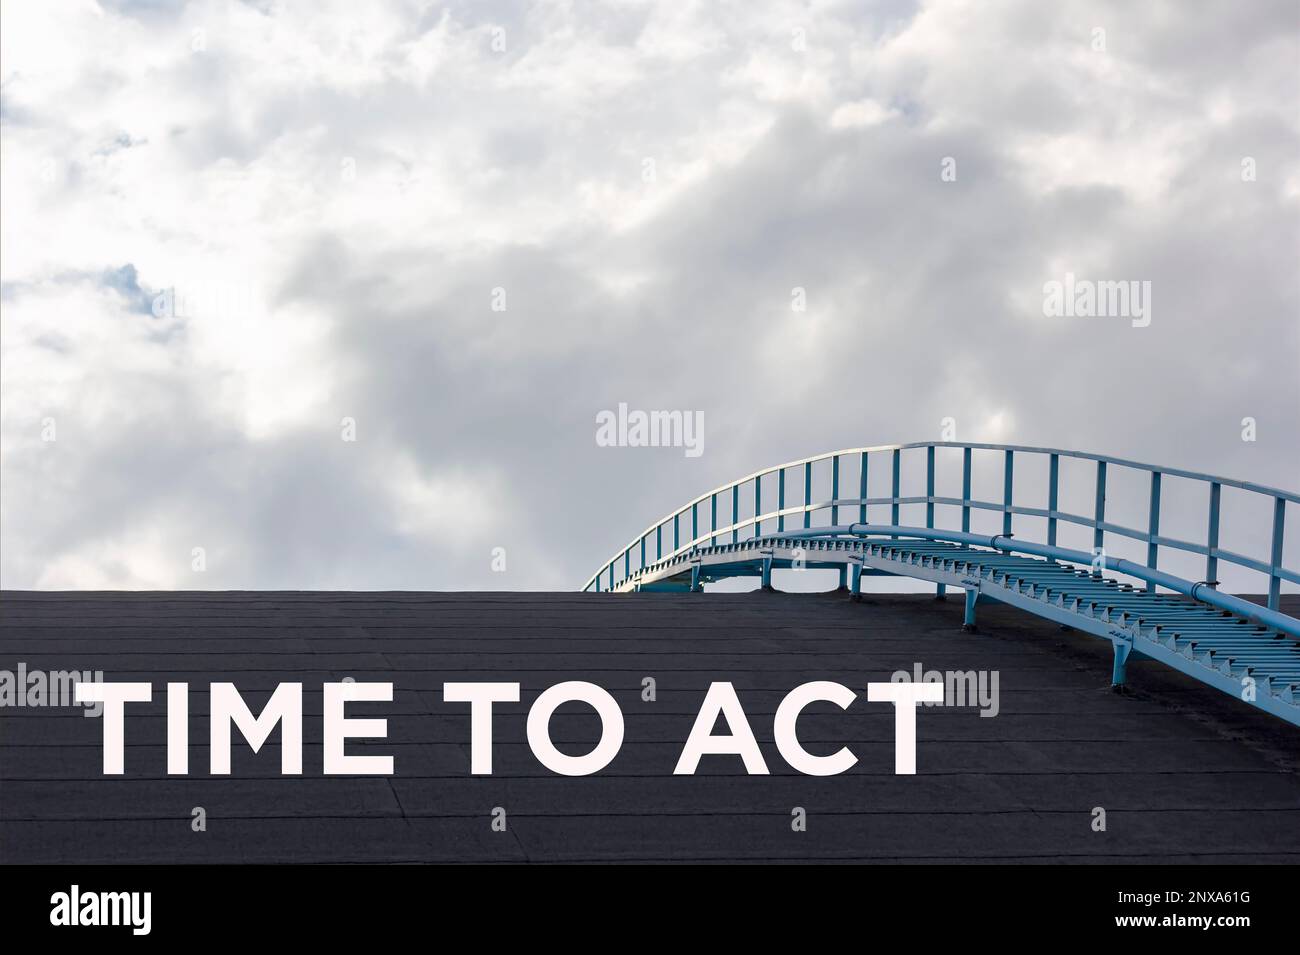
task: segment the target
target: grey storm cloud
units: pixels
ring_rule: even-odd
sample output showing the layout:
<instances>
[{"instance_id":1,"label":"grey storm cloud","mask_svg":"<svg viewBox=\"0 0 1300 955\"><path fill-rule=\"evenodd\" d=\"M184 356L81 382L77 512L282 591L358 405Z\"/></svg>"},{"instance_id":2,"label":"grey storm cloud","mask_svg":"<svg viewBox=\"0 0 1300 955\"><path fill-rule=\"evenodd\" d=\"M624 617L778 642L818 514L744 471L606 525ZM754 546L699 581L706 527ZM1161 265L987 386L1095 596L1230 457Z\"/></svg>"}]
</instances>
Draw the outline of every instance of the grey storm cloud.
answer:
<instances>
[{"instance_id":1,"label":"grey storm cloud","mask_svg":"<svg viewBox=\"0 0 1300 955\"><path fill-rule=\"evenodd\" d=\"M523 589L574 587L650 521L704 491L763 466L843 447L938 438L941 419L954 417L959 439L1077 448L1294 488L1300 469L1300 272L1300 120L1296 108L1300 31L1294 5L1174 4L894 4L858 9L771 3L730 10L530 4L323 6L309 24L285 9L194 4L115 5L118 50L91 44L93 24L65 24L53 71L9 49L46 29L5 9L5 194L25 196L4 211L3 586L116 587ZM1153 322L1044 317L1043 284L1066 274L1152 283ZM619 406L702 411L706 452L597 446L596 415ZM198 289L164 335L148 304L162 289ZM1192 502L1170 524L1195 526L1203 512ZM507 548L508 572L491 571L492 548ZM1246 416L1258 419L1259 441L1240 440ZM204 548L206 571L192 572L192 548ZM57 422L57 442L40 440L45 419ZM791 311L793 289L805 290L807 311Z\"/></svg>"}]
</instances>

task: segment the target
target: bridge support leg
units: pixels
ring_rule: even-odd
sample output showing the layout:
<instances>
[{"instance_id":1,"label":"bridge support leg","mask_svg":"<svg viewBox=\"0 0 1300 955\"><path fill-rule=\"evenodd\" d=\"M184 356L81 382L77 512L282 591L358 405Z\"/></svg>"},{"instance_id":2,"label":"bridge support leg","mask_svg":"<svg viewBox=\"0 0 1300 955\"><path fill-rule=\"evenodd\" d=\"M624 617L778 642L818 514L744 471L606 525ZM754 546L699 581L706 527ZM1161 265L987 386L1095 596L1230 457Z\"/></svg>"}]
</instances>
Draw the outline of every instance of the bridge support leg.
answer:
<instances>
[{"instance_id":1,"label":"bridge support leg","mask_svg":"<svg viewBox=\"0 0 1300 955\"><path fill-rule=\"evenodd\" d=\"M700 575L700 564L694 564L691 570L691 577L690 592L694 593L701 592L702 588L699 581Z\"/></svg>"},{"instance_id":2,"label":"bridge support leg","mask_svg":"<svg viewBox=\"0 0 1300 955\"><path fill-rule=\"evenodd\" d=\"M761 581L761 586L764 591L772 591L772 557L764 557L762 562Z\"/></svg>"},{"instance_id":3,"label":"bridge support leg","mask_svg":"<svg viewBox=\"0 0 1300 955\"><path fill-rule=\"evenodd\" d=\"M936 585L936 601L942 601L946 600L946 585L942 583Z\"/></svg>"},{"instance_id":4,"label":"bridge support leg","mask_svg":"<svg viewBox=\"0 0 1300 955\"><path fill-rule=\"evenodd\" d=\"M852 600L859 601L862 599L861 587L862 573L862 566L855 563L852 567L851 582L852 580Z\"/></svg>"},{"instance_id":5,"label":"bridge support leg","mask_svg":"<svg viewBox=\"0 0 1300 955\"><path fill-rule=\"evenodd\" d=\"M975 610L979 595L978 590L968 588L965 592L965 611L963 627L962 630L968 633L973 633L977 631Z\"/></svg>"},{"instance_id":6,"label":"bridge support leg","mask_svg":"<svg viewBox=\"0 0 1300 955\"><path fill-rule=\"evenodd\" d=\"M1116 692L1122 692L1126 681L1126 664L1131 648L1128 643L1114 642L1114 658L1112 680L1112 690Z\"/></svg>"},{"instance_id":7,"label":"bridge support leg","mask_svg":"<svg viewBox=\"0 0 1300 955\"><path fill-rule=\"evenodd\" d=\"M847 566L841 565L839 569L838 590L841 591L845 591L848 589L847 584Z\"/></svg>"}]
</instances>

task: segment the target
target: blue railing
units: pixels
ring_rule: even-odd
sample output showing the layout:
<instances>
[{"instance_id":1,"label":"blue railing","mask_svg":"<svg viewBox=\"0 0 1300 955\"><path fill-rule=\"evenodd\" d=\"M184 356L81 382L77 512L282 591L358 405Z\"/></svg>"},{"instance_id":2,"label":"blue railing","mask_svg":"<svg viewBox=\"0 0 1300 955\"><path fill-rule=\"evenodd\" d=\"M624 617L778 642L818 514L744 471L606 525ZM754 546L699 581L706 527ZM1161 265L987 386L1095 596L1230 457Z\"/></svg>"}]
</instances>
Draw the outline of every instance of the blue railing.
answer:
<instances>
[{"instance_id":1,"label":"blue railing","mask_svg":"<svg viewBox=\"0 0 1300 955\"><path fill-rule=\"evenodd\" d=\"M1091 528L1094 553L1105 554L1106 534L1146 543L1146 568L1159 572L1162 552L1175 551L1204 556L1204 580L1194 582L1169 574L1179 583L1211 590L1217 586L1220 560L1262 575L1267 579L1267 608L1278 611L1282 582L1300 584L1300 571L1283 565L1287 504L1300 504L1300 494L1252 483L1089 453L1047 448L939 441L842 450L766 468L701 495L649 527L600 568L584 585L583 591L618 590L644 568L702 546L763 535L765 521L774 533L812 529L813 514L829 510L829 525L839 526L841 514L867 525L867 507L884 505L890 507L890 525L900 525L901 507L925 504L925 528L935 528L935 505L960 507L960 533L970 533L972 511L1001 512L1003 536L1011 536L1016 515L1046 519L1046 546L1055 549L1060 522ZM1272 512L1266 555L1237 553L1219 546L1222 489L1235 488L1266 500ZM1160 534L1162 480L1166 478L1186 479L1206 485L1206 530L1203 544ZM1107 482L1117 468L1146 473L1149 477L1145 530L1107 521ZM1059 510L1061 459L1081 460L1095 464L1091 516ZM1017 458L1047 456L1048 472L1045 500L1032 504L1015 502L1015 469ZM972 498L973 452L994 451L1002 456L1002 498L999 502ZM936 449L961 449L961 497L936 495ZM925 494L902 494L902 460L905 451L925 451ZM872 463L887 457L892 491L889 496L868 497L868 480ZM814 501L814 465L830 462L830 499ZM841 496L842 461L858 460L857 496ZM763 478L776 477L776 509L763 511ZM787 474L793 471L802 502L788 503ZM1163 586L1158 575L1147 575L1147 590ZM750 515L741 517L741 500L753 505ZM725 520L719 524L719 501Z\"/></svg>"}]
</instances>

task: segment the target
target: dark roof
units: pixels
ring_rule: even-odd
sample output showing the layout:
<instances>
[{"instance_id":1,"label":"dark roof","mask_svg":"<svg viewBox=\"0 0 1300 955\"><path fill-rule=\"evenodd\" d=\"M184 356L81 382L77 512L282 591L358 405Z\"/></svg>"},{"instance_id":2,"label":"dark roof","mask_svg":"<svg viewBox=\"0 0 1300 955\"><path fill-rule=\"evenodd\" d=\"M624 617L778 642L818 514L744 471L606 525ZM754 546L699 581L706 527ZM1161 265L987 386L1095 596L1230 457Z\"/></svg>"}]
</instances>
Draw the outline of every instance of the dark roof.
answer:
<instances>
[{"instance_id":1,"label":"dark roof","mask_svg":"<svg viewBox=\"0 0 1300 955\"><path fill-rule=\"evenodd\" d=\"M154 703L128 707L125 776L101 775L101 723L72 708L0 709L0 860L7 862L346 862L628 860L963 860L1300 861L1300 730L1148 661L1129 664L1130 694L1110 693L1110 653L1105 643L1003 607L980 607L981 633L962 634L960 594L943 604L923 595L884 596L858 606L841 595L457 593L4 593L0 597L0 669L103 670L108 680L153 681ZM615 762L594 777L566 778L548 773L527 750L526 705L542 688L569 679L590 679L615 693L626 716L626 740ZM279 732L256 755L235 735L232 777L207 776L207 683L232 680L256 710L280 681L305 683L304 775L279 776ZM921 662L927 670L999 670L1002 712L987 719L971 708L931 708L918 715L918 776L893 776L893 709L865 699L864 685ZM320 684L346 677L396 682L392 704L349 704L349 716L387 715L389 740L348 749L395 755L395 776L351 778L321 776ZM694 778L671 773L711 680L735 683L773 775L749 778L735 757L705 757ZM799 723L802 742L820 754L848 745L861 761L844 776L817 778L793 774L772 745L772 715L784 692L809 679L830 679L861 691L847 713L826 703L809 709ZM441 700L442 682L521 681L523 702L497 705L493 777L469 775L469 707ZM191 771L187 777L166 775L164 683L191 682ZM577 704L557 712L551 729L562 750L584 753L595 740L595 716ZM508 832L492 832L489 814L498 806L507 810ZM207 832L191 832L191 809L207 811ZM791 831L792 808L807 810L807 832ZM641 702L641 680L657 680L657 701ZM1107 832L1092 831L1092 809L1107 810Z\"/></svg>"}]
</instances>

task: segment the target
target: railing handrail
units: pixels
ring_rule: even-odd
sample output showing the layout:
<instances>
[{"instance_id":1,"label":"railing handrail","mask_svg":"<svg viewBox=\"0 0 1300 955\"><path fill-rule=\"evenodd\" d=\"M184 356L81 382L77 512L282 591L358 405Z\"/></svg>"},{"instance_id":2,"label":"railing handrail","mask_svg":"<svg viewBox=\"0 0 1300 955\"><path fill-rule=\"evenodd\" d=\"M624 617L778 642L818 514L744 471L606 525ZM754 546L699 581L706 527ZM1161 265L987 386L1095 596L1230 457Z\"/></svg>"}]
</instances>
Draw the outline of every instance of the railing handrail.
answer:
<instances>
[{"instance_id":1,"label":"railing handrail","mask_svg":"<svg viewBox=\"0 0 1300 955\"><path fill-rule=\"evenodd\" d=\"M1300 503L1300 494L1255 483L1176 468L1170 468L1095 453L1043 447L950 441L919 442L840 449L760 469L702 494L647 527L594 573L583 586L584 591L600 586L602 575L613 575L616 563L622 560L630 577L630 555L640 546L638 569L647 565L644 545L653 536L656 542L655 562L669 559L703 542L753 525L758 533L761 522L831 508L833 516L840 507L890 504L896 509L903 504L927 504L927 525L932 522L934 504L962 507L964 530L969 527L969 509L1003 511L1007 523L1014 514L1048 518L1050 543L1055 544L1055 524L1058 520L1093 528L1098 548L1106 532L1148 543L1149 568L1155 571L1158 548L1163 547L1204 555L1207 559L1207 580L1212 580L1219 559L1269 576L1269 607L1276 609L1282 579L1300 584L1300 574L1281 565L1285 502ZM1269 497L1275 504L1271 556L1267 562L1218 547L1219 493L1226 486ZM1164 475L1207 483L1211 493L1207 542L1203 545L1159 535L1160 480ZM1147 532L1105 521L1105 467L1112 466L1150 472L1152 483ZM846 456L875 454L894 451L894 493L888 497L838 497L838 460ZM1060 511L1056 504L1059 461L1061 457L1098 462L1096 516L1091 517ZM1012 461L1016 453L1046 455L1052 459L1048 508L1015 505L1012 493ZM970 497L970 452L977 450L997 451L1006 454L1005 498L1002 503ZM934 494L934 452L938 447L964 450L962 497L956 498ZM738 489L755 481L755 505L761 496L761 478L781 474L779 509L740 519L738 511ZM927 494L899 494L898 460L903 450L932 449L927 461ZM834 461L832 499L813 503L809 483L812 466L823 461ZM791 468L805 467L805 499L803 504L784 506L784 474ZM661 531L671 523L675 538L679 536L678 520L687 515L693 516L693 532L684 545L677 539L666 555L662 550ZM727 526L716 526L717 497L731 491L735 509ZM697 507L706 501L711 504L710 527L699 533Z\"/></svg>"}]
</instances>

